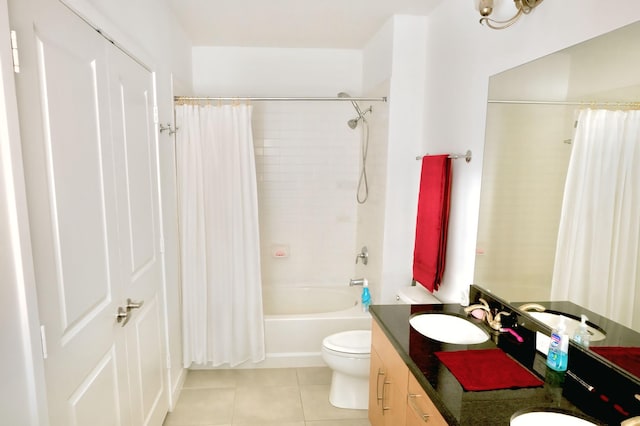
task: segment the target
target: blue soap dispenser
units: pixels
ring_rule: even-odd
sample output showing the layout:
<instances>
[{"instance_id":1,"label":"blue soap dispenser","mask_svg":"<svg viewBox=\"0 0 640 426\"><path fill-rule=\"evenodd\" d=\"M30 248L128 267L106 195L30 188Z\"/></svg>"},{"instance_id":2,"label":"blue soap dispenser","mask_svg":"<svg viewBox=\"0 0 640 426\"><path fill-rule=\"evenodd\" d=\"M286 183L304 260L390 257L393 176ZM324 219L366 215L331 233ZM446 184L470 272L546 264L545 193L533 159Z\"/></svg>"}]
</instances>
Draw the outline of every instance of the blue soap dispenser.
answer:
<instances>
[{"instance_id":1,"label":"blue soap dispenser","mask_svg":"<svg viewBox=\"0 0 640 426\"><path fill-rule=\"evenodd\" d=\"M368 312L369 311L369 307L371 303L371 296L368 287L368 281L365 277L365 279L363 279L363 288L361 298L362 308L364 312Z\"/></svg>"},{"instance_id":2,"label":"blue soap dispenser","mask_svg":"<svg viewBox=\"0 0 640 426\"><path fill-rule=\"evenodd\" d=\"M556 371L566 371L568 366L568 336L566 332L565 318L561 315L557 326L554 328L550 337L550 342L547 357L547 366Z\"/></svg>"}]
</instances>

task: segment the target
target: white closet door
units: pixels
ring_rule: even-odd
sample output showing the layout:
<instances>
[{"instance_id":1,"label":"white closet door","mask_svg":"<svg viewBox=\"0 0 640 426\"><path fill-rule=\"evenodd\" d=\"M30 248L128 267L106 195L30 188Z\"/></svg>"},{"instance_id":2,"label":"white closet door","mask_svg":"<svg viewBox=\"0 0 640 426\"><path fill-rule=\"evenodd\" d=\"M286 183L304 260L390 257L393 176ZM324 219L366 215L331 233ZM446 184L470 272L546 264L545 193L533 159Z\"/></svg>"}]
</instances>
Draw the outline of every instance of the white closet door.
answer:
<instances>
[{"instance_id":1,"label":"white closet door","mask_svg":"<svg viewBox=\"0 0 640 426\"><path fill-rule=\"evenodd\" d=\"M161 236L158 209L159 204L158 197L157 150L153 109L153 83L152 74L112 45L108 53L108 58L111 80L112 117L118 200L118 212L123 273L123 294L137 304L143 302L139 308L132 309L130 322L123 328L126 333L129 371L132 400L133 424L138 425L160 425L168 409L168 393L164 374L166 362L165 348L163 344L163 327L161 303L162 263L160 248Z\"/></svg>"},{"instance_id":2,"label":"white closet door","mask_svg":"<svg viewBox=\"0 0 640 426\"><path fill-rule=\"evenodd\" d=\"M47 351L45 370L51 426L118 425L160 425L167 410L167 399L163 373L164 363L163 326L160 294L161 278L157 209L156 149L152 122L152 75L122 53L57 1L39 0L10 0L11 21L21 40L21 73L16 76L19 102L24 161L40 319L46 333ZM124 327L116 318L117 309L126 307L128 298L145 304L128 312L129 320Z\"/></svg>"}]
</instances>

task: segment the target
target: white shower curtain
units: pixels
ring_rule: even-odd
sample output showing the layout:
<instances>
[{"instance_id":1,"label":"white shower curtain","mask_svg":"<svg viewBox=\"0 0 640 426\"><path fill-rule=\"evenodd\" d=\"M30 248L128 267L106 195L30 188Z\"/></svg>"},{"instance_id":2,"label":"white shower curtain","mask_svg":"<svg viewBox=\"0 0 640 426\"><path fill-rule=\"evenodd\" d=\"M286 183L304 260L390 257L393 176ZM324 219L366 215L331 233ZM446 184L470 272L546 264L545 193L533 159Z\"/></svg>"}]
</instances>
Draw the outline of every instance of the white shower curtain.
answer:
<instances>
[{"instance_id":1,"label":"white shower curtain","mask_svg":"<svg viewBox=\"0 0 640 426\"><path fill-rule=\"evenodd\" d=\"M583 110L580 114L575 136L565 188L555 261L551 295L553 300L569 300L630 327L639 322L638 313L634 309L634 302L639 299L640 253L640 111Z\"/></svg>"},{"instance_id":2,"label":"white shower curtain","mask_svg":"<svg viewBox=\"0 0 640 426\"><path fill-rule=\"evenodd\" d=\"M181 247L183 331L183 364L188 368L192 363L218 366L224 364L234 366L246 361L259 362L265 358L263 314L260 267L257 190L255 163L251 125L252 107L247 105L202 106L198 105L177 105L176 110L176 139Z\"/></svg>"}]
</instances>

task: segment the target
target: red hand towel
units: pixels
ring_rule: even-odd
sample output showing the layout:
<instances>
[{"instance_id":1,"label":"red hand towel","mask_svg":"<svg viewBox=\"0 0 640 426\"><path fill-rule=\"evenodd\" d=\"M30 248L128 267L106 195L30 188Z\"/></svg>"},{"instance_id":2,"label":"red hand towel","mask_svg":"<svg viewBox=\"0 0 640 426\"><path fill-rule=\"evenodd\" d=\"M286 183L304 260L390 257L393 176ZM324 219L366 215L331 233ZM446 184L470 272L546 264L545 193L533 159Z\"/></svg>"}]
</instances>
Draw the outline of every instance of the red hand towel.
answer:
<instances>
[{"instance_id":1,"label":"red hand towel","mask_svg":"<svg viewBox=\"0 0 640 426\"><path fill-rule=\"evenodd\" d=\"M608 346L604 347L600 346L591 346L591 350L595 352L636 376L640 376L640 348L636 347L616 347Z\"/></svg>"},{"instance_id":2,"label":"red hand towel","mask_svg":"<svg viewBox=\"0 0 640 426\"><path fill-rule=\"evenodd\" d=\"M482 349L478 350L468 350L448 352L436 352L435 354L457 379L466 391L478 391L530 387L542 386L543 382L510 357L500 349Z\"/></svg>"},{"instance_id":3,"label":"red hand towel","mask_svg":"<svg viewBox=\"0 0 640 426\"><path fill-rule=\"evenodd\" d=\"M439 288L445 270L446 246L450 199L452 161L447 155L423 156L418 203L414 251L413 278L431 292Z\"/></svg>"}]
</instances>

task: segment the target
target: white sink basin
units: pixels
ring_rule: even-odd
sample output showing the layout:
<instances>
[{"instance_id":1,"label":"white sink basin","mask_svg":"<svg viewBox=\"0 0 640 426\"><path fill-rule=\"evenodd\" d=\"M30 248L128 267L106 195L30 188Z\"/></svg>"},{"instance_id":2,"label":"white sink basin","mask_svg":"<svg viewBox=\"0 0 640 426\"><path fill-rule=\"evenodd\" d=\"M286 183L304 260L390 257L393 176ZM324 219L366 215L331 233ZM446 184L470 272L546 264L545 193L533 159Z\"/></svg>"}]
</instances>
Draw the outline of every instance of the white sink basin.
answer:
<instances>
[{"instance_id":1,"label":"white sink basin","mask_svg":"<svg viewBox=\"0 0 640 426\"><path fill-rule=\"evenodd\" d=\"M489 340L489 335L479 327L466 319L454 315L430 313L416 315L410 318L409 322L412 327L421 334L431 339L445 343L462 344L475 344L482 343Z\"/></svg>"},{"instance_id":2,"label":"white sink basin","mask_svg":"<svg viewBox=\"0 0 640 426\"><path fill-rule=\"evenodd\" d=\"M537 312L526 312L528 314L552 328L556 328L559 322L560 314L548 312ZM566 316L564 318L567 333L570 337L574 335L580 324L580 321L574 319ZM590 334L590 341L597 341L605 339L606 336L604 332L588 325L588 330Z\"/></svg>"},{"instance_id":3,"label":"white sink basin","mask_svg":"<svg viewBox=\"0 0 640 426\"><path fill-rule=\"evenodd\" d=\"M550 426L596 426L596 424L581 418L566 414L556 412L536 411L520 414L513 417L510 422L510 426L537 426L541 425Z\"/></svg>"}]
</instances>

